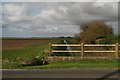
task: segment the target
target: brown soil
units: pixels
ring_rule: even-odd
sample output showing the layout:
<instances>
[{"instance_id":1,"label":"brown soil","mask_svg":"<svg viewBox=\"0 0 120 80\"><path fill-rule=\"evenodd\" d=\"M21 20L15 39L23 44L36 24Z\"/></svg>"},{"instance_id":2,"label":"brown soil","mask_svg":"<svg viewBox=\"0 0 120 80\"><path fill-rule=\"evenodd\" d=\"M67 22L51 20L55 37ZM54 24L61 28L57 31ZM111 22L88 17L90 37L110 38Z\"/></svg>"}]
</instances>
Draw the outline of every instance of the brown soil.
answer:
<instances>
[{"instance_id":1,"label":"brown soil","mask_svg":"<svg viewBox=\"0 0 120 80\"><path fill-rule=\"evenodd\" d=\"M42 44L47 43L52 39L3 39L2 42L2 50L6 50L15 49L21 48L27 46L35 44Z\"/></svg>"}]
</instances>

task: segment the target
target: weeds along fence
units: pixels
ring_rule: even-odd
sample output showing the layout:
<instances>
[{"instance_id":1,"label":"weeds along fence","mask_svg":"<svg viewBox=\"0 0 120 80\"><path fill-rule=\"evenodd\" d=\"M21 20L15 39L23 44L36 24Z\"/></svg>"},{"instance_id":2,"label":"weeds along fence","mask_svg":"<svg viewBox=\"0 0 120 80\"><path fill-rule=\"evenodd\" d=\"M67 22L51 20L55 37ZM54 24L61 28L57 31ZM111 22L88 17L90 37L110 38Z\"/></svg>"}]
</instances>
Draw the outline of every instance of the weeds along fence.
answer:
<instances>
[{"instance_id":1,"label":"weeds along fence","mask_svg":"<svg viewBox=\"0 0 120 80\"><path fill-rule=\"evenodd\" d=\"M105 58L105 56L99 57L95 57L97 56L91 57L93 56L86 57L85 55L87 52L89 56L89 53L93 53L91 54L98 53L96 54L105 53L109 53L107 54L113 53L114 56L111 58L116 58L120 57L118 56L120 51L119 50L120 45L118 43L114 44L82 44L84 43L78 44L55 44L49 43L49 52L50 50L49 54L49 58L53 58L52 57L56 58L55 57L57 58L60 58L61 57L63 61L64 60L68 58L68 60L75 58L74 56L66 56L68 57L64 56L54 56L55 53L65 53L63 54L69 53L73 53L74 54L79 53L80 55L76 57L79 57L80 59L89 58ZM73 47L75 48L73 49L67 50L68 49L64 50L56 50L52 48L55 47L68 47L66 46ZM104 50L106 49L97 49L98 47L105 47L103 48L108 47L110 47L110 49ZM77 49L78 50L74 49L77 47L79 47L79 50ZM86 48L90 47L89 48L89 49ZM95 50L96 48L97 50ZM107 56L106 58L108 58Z\"/></svg>"}]
</instances>

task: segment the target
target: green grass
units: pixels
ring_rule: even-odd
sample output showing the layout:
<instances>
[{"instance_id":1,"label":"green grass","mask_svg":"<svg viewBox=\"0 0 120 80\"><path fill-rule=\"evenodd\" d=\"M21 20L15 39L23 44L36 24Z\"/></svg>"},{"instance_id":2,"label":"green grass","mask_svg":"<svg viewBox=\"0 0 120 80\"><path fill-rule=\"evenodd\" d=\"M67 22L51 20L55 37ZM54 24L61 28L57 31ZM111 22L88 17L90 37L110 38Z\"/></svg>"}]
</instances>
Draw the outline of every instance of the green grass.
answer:
<instances>
[{"instance_id":1,"label":"green grass","mask_svg":"<svg viewBox=\"0 0 120 80\"><path fill-rule=\"evenodd\" d=\"M5 69L17 69L23 66L21 64L17 62L12 62L14 63L2 63L2 68Z\"/></svg>"},{"instance_id":2,"label":"green grass","mask_svg":"<svg viewBox=\"0 0 120 80\"><path fill-rule=\"evenodd\" d=\"M107 69L118 68L118 60L80 60L78 61L62 61L46 64L48 65L43 65L39 66L41 65L37 66L21 66L17 64L18 67L15 66L16 69L47 69L60 68L58 69L63 68L87 68L85 69L90 68L94 68L92 69L98 68L102 68L100 69L106 68Z\"/></svg>"},{"instance_id":3,"label":"green grass","mask_svg":"<svg viewBox=\"0 0 120 80\"><path fill-rule=\"evenodd\" d=\"M25 61L32 61L33 59L34 58L39 55L40 56L42 56L43 51L46 49L48 49L48 43L44 44L40 44L28 46L18 49L14 50L3 50L2 53L2 60L3 58L2 68L7 69L15 69L23 66L21 65L19 60L18 61L18 57L20 59L23 59ZM7 62L6 64L5 60L9 60L11 62Z\"/></svg>"},{"instance_id":4,"label":"green grass","mask_svg":"<svg viewBox=\"0 0 120 80\"><path fill-rule=\"evenodd\" d=\"M37 69L41 68L39 69L53 68L114 68L118 67L118 65L117 60L81 60L77 61L62 61L54 63L51 63L47 65L39 66L34 66L29 68L39 68Z\"/></svg>"},{"instance_id":5,"label":"green grass","mask_svg":"<svg viewBox=\"0 0 120 80\"><path fill-rule=\"evenodd\" d=\"M12 60L14 60L19 57L20 59L20 57L23 58L29 58L34 57L40 54L46 49L48 49L48 44L36 44L38 45L33 45L21 48L22 49L10 50L3 50L2 53L2 59L7 59L5 58Z\"/></svg>"}]
</instances>

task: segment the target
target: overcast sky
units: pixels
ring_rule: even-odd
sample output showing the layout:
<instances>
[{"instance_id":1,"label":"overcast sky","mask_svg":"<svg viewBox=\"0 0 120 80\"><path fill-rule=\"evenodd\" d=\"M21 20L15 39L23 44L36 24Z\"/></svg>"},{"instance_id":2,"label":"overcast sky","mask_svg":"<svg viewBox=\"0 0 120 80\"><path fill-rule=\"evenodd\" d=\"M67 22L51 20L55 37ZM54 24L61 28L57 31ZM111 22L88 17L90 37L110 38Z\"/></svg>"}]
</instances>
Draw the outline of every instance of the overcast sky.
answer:
<instances>
[{"instance_id":1,"label":"overcast sky","mask_svg":"<svg viewBox=\"0 0 120 80\"><path fill-rule=\"evenodd\" d=\"M114 30L114 33L117 34L118 32L118 3L116 2L2 2L1 6L2 4L2 21L0 21L1 24L2 22L2 27L3 37L50 37L69 36L73 36L78 33L79 33L80 29L79 28L80 24L94 20L101 20L106 21L106 23L112 26Z\"/></svg>"}]
</instances>

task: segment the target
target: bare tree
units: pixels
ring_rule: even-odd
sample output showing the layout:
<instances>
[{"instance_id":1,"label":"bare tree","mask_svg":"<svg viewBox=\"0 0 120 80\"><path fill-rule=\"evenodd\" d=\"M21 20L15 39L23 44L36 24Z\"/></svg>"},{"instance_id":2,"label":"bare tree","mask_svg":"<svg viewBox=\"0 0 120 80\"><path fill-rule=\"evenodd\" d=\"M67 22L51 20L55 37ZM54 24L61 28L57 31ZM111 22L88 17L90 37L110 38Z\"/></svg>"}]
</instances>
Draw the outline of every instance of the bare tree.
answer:
<instances>
[{"instance_id":1,"label":"bare tree","mask_svg":"<svg viewBox=\"0 0 120 80\"><path fill-rule=\"evenodd\" d=\"M91 21L93 22L83 24L81 25L80 26L82 32L79 33L79 34L81 37L81 41L85 43L94 43L96 39L106 38L108 36L113 34L113 30L111 26L106 24L105 22L99 21Z\"/></svg>"}]
</instances>

